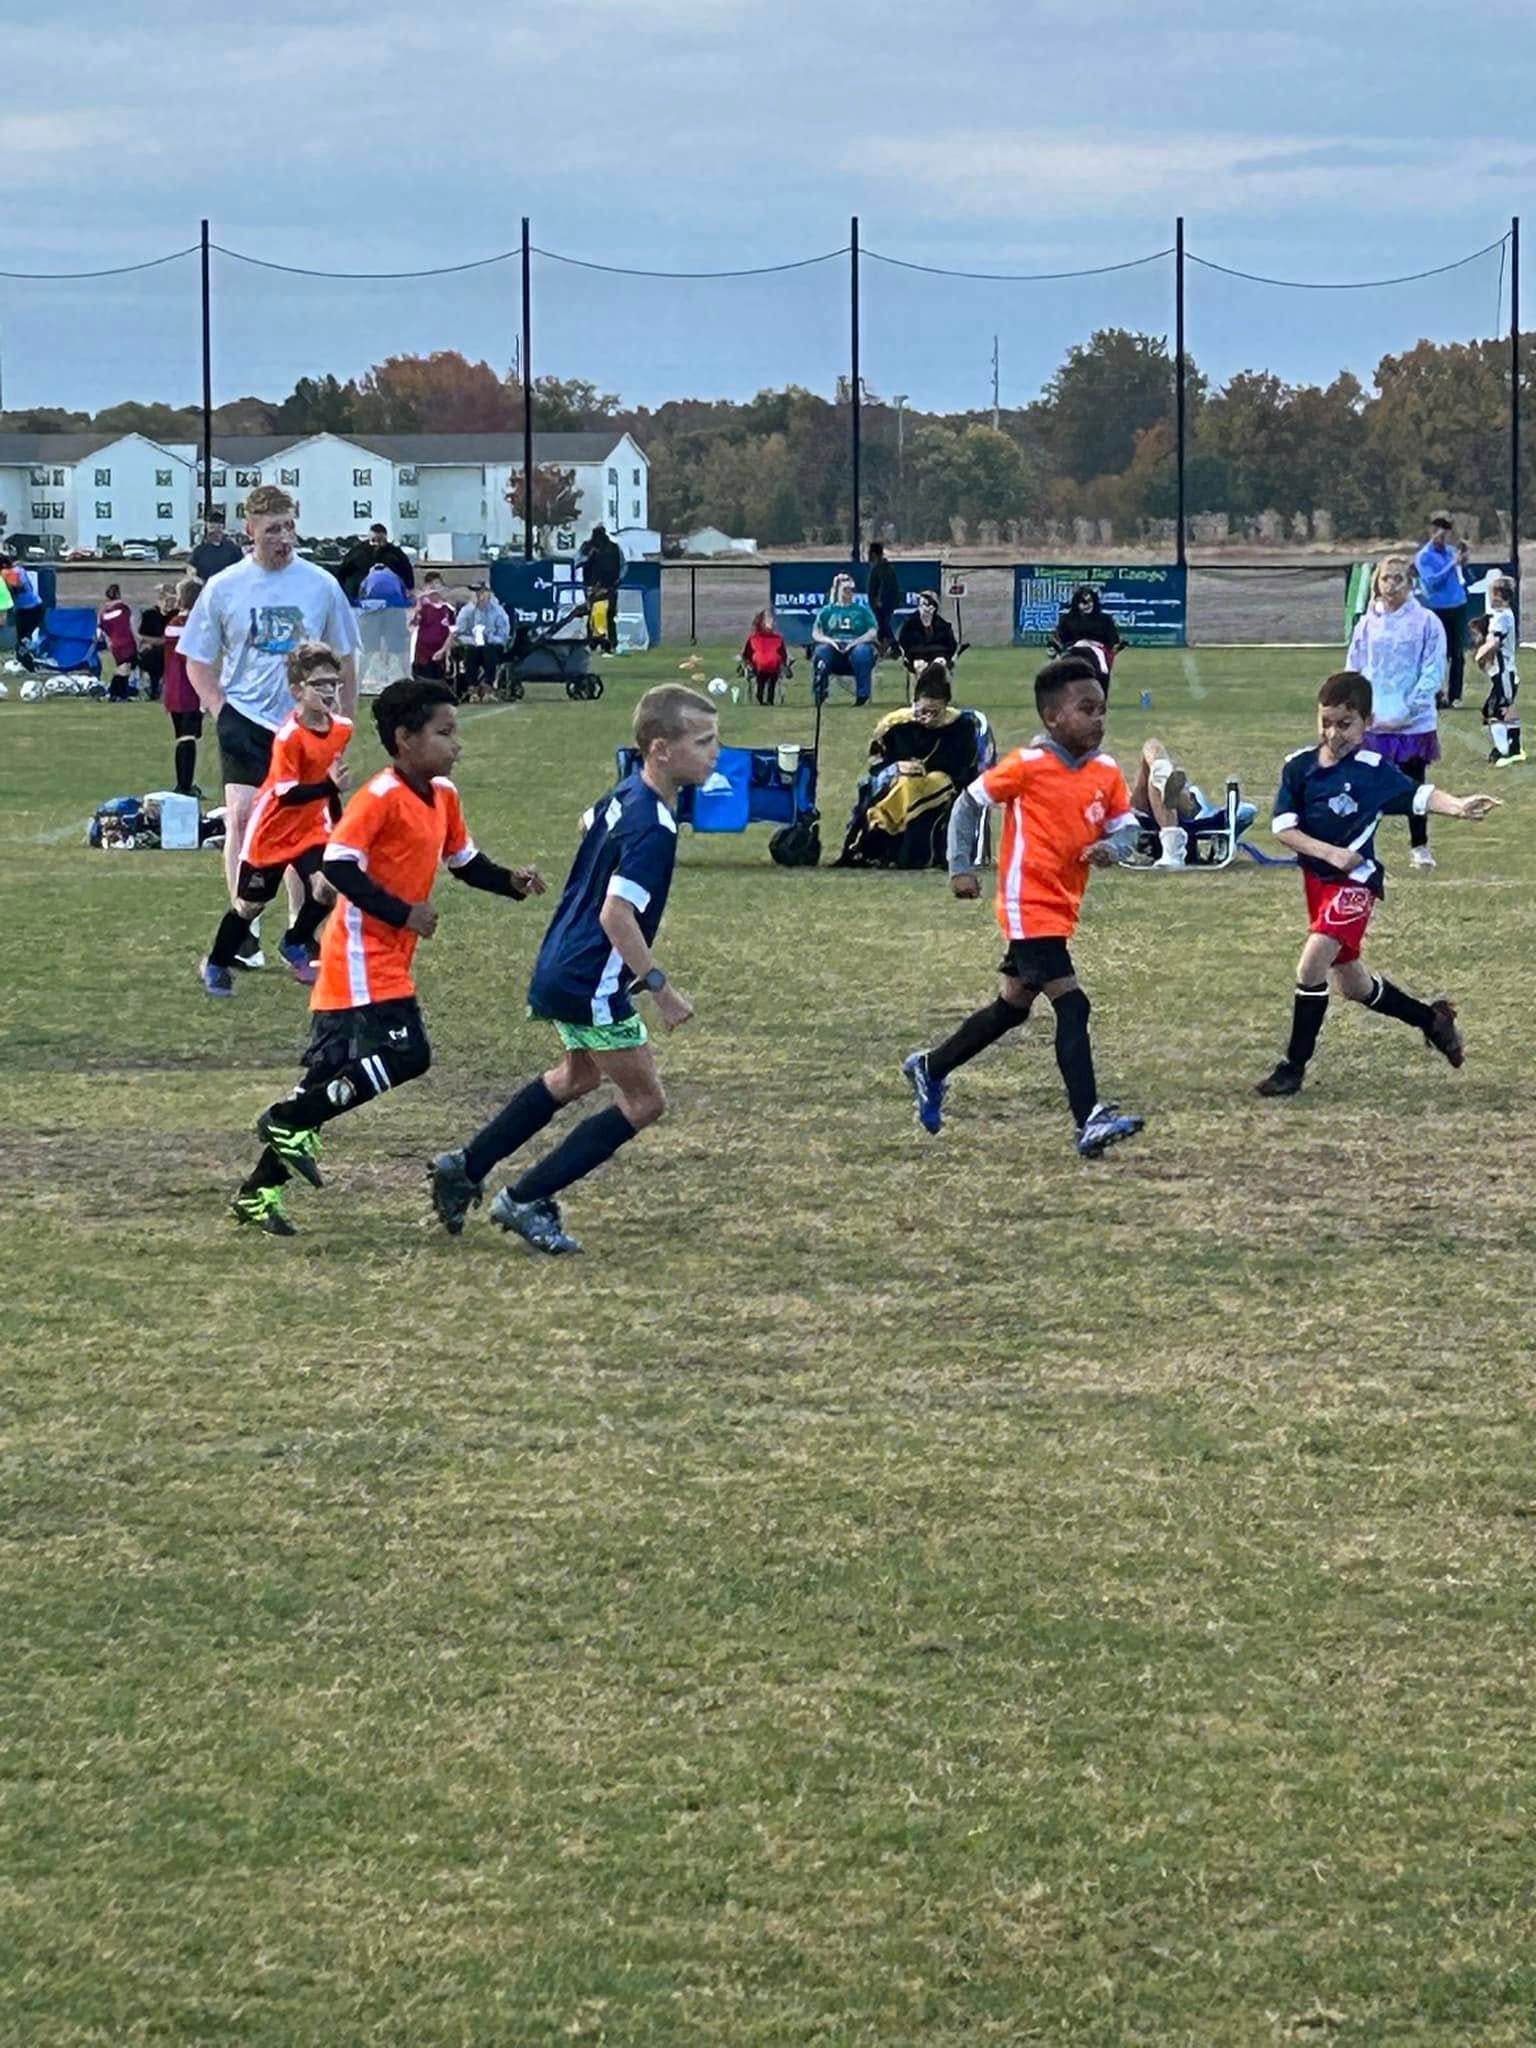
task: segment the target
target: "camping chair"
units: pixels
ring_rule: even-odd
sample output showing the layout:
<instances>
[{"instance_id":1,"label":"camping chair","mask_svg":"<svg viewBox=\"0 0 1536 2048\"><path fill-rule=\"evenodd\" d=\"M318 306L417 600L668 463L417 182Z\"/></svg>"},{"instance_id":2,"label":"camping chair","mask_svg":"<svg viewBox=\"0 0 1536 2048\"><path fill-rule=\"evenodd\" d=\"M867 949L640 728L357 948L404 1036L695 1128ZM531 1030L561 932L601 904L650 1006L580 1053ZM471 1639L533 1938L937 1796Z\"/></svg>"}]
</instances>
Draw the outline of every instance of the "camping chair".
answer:
<instances>
[{"instance_id":1,"label":"camping chair","mask_svg":"<svg viewBox=\"0 0 1536 2048\"><path fill-rule=\"evenodd\" d=\"M1272 864L1269 858L1242 844L1245 835L1258 817L1258 806L1242 798L1239 782L1229 778L1222 805L1211 804L1195 784L1189 788L1200 801L1200 810L1182 824L1187 836L1186 871L1216 871L1232 865L1240 849L1262 865ZM1137 859L1123 863L1129 871L1149 872L1160 851L1157 822L1149 811L1138 812Z\"/></svg>"},{"instance_id":2,"label":"camping chair","mask_svg":"<svg viewBox=\"0 0 1536 2048\"><path fill-rule=\"evenodd\" d=\"M36 636L35 657L38 668L66 672L86 671L99 677L101 670L100 658L96 650L98 631L97 614L91 606L78 607L56 607L46 610Z\"/></svg>"}]
</instances>

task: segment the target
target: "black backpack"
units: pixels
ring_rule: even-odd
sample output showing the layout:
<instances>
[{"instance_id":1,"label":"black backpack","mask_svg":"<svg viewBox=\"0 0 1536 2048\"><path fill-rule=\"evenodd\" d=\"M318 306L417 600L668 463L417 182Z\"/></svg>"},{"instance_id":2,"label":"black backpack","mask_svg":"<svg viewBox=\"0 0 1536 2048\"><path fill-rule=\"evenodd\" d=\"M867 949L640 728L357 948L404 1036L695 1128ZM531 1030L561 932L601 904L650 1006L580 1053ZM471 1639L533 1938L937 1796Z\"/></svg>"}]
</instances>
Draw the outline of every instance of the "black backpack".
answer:
<instances>
[{"instance_id":1,"label":"black backpack","mask_svg":"<svg viewBox=\"0 0 1536 2048\"><path fill-rule=\"evenodd\" d=\"M821 844L819 832L819 813L810 810L790 824L781 828L770 837L769 852L774 862L785 867L813 867L819 864L821 857Z\"/></svg>"}]
</instances>

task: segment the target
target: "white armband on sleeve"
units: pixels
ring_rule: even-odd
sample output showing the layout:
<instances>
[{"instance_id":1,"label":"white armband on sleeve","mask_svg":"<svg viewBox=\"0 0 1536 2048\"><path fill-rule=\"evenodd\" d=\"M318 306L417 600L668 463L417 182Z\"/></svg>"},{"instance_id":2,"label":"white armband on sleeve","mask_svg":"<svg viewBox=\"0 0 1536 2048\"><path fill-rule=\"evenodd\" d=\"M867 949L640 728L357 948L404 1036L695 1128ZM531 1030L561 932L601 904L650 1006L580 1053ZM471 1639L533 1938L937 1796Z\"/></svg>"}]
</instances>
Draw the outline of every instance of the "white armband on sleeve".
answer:
<instances>
[{"instance_id":1,"label":"white armband on sleeve","mask_svg":"<svg viewBox=\"0 0 1536 2048\"><path fill-rule=\"evenodd\" d=\"M1412 802L1412 814L1421 817L1427 815L1430 800L1435 792L1435 786L1426 782L1416 789Z\"/></svg>"}]
</instances>

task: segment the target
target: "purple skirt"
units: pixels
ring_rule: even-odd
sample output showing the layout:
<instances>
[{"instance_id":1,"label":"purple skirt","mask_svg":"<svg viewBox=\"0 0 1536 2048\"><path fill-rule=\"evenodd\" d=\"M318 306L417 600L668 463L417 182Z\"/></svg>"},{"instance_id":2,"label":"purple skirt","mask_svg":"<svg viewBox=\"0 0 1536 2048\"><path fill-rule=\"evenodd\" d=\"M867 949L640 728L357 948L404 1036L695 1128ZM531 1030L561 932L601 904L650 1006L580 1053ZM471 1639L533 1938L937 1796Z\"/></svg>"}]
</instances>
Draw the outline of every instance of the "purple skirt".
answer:
<instances>
[{"instance_id":1,"label":"purple skirt","mask_svg":"<svg viewBox=\"0 0 1536 2048\"><path fill-rule=\"evenodd\" d=\"M1411 763L1431 763L1442 757L1438 732L1434 729L1419 733L1368 731L1363 744L1378 752L1387 760L1399 766Z\"/></svg>"}]
</instances>

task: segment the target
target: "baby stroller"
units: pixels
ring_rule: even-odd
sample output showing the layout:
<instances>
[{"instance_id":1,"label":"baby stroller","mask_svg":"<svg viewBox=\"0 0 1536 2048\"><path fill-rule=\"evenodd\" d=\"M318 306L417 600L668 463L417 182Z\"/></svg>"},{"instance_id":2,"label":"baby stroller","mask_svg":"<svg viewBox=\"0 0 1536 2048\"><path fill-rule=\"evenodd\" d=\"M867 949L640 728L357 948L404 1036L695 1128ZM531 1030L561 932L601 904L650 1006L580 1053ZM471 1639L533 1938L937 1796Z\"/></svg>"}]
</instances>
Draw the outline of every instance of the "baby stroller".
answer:
<instances>
[{"instance_id":1,"label":"baby stroller","mask_svg":"<svg viewBox=\"0 0 1536 2048\"><path fill-rule=\"evenodd\" d=\"M505 701L522 701L530 682L554 682L563 685L566 696L575 701L594 701L604 694L603 678L592 670L586 627L587 607L579 603L545 628L518 623L507 655L497 671L496 692Z\"/></svg>"}]
</instances>

